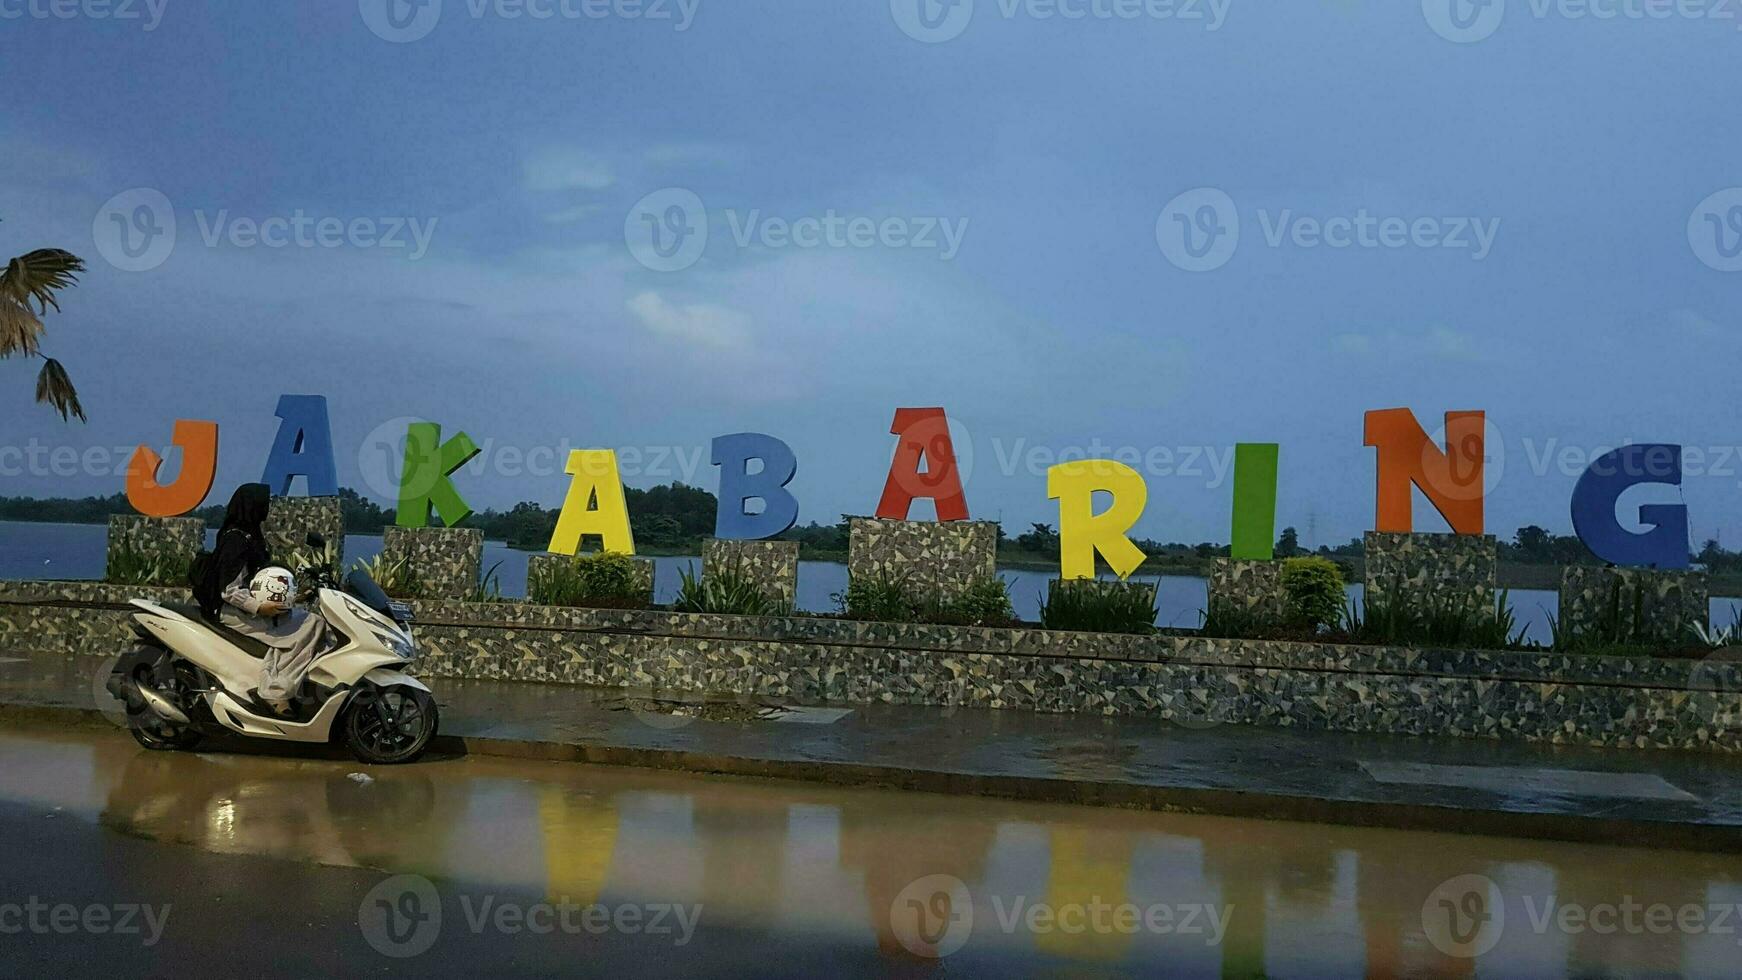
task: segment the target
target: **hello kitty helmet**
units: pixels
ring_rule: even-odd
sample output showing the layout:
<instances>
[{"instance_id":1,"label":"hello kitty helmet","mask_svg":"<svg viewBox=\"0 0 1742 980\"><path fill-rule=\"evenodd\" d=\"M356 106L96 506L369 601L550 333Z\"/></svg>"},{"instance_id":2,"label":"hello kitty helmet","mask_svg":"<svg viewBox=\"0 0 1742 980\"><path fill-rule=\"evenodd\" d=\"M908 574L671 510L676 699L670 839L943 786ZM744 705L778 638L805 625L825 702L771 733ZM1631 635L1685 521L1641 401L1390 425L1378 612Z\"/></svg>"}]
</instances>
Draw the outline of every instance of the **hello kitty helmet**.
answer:
<instances>
[{"instance_id":1,"label":"hello kitty helmet","mask_svg":"<svg viewBox=\"0 0 1742 980\"><path fill-rule=\"evenodd\" d=\"M267 567L256 574L250 582L249 591L257 600L276 602L287 606L292 604L295 593L295 581L292 573L281 567Z\"/></svg>"}]
</instances>

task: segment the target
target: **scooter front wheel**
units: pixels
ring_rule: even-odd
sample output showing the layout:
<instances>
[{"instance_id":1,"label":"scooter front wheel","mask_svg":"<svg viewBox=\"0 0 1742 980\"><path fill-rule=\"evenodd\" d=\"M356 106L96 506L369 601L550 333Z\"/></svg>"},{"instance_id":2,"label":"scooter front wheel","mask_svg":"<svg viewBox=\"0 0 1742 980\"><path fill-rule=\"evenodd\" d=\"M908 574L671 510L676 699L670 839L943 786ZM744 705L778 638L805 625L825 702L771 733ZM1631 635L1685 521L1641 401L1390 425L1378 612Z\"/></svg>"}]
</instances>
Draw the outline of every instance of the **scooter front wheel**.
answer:
<instances>
[{"instance_id":1,"label":"scooter front wheel","mask_svg":"<svg viewBox=\"0 0 1742 980\"><path fill-rule=\"evenodd\" d=\"M439 722L438 708L434 699L427 691L403 685L368 687L356 692L346 711L343 729L347 746L360 761L372 764L400 764L414 761L422 755L435 735Z\"/></svg>"}]
</instances>

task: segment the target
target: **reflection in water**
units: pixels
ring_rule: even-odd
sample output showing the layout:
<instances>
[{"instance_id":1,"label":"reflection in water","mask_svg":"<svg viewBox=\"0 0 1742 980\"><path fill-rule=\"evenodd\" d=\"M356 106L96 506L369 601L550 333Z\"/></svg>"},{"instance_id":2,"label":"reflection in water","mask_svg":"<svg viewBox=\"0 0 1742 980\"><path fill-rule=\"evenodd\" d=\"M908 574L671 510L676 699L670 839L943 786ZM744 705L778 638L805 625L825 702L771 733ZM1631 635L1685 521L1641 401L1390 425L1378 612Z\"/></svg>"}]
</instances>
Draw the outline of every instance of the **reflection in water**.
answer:
<instances>
[{"instance_id":1,"label":"reflection in water","mask_svg":"<svg viewBox=\"0 0 1742 980\"><path fill-rule=\"evenodd\" d=\"M1736 932L1647 931L1568 929L1556 924L1558 908L1662 904L1673 908L1742 903L1742 862L1737 857L1058 806L480 758L371 770L372 782L352 780L347 762L246 755L170 755L140 752L118 732L3 732L0 743L4 798L57 806L128 833L218 851L378 868L574 901L700 903L704 921L879 948L901 974L926 975L989 950L1035 958L1037 973L1156 968L1186 976L1639 973L1732 976L1738 953ZM940 964L915 954L892 926L891 910L904 889L927 876L945 876L964 885L973 929L962 950ZM1471 874L1493 882L1504 901L1492 947L1478 961L1460 957L1432 927L1436 887ZM1199 907L1226 910L1222 941L1180 930L1034 928L1019 911L1039 904L1050 910L1099 905L1145 910Z\"/></svg>"}]
</instances>

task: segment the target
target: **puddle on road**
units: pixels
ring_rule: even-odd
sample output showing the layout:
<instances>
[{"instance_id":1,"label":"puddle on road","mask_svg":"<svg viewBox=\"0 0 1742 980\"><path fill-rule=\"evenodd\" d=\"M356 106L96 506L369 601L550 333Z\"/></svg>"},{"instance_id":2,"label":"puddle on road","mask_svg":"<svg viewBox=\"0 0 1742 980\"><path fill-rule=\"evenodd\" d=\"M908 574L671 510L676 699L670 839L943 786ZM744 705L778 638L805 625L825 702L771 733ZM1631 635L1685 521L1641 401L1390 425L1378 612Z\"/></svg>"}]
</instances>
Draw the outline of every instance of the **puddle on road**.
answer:
<instances>
[{"instance_id":1,"label":"puddle on road","mask_svg":"<svg viewBox=\"0 0 1742 980\"><path fill-rule=\"evenodd\" d=\"M1062 806L487 758L435 759L415 766L369 768L369 783L348 778L361 767L339 756L148 753L118 731L0 729L0 796L141 837L213 850L419 874L570 901L700 903L709 920L864 944L910 960L895 914L959 882L976 942L1096 964L1166 963L1169 975L1554 974L1573 972L1730 975L1742 954L1733 917L1727 932L1599 932L1559 928L1554 910L1635 905L1714 908L1742 903L1742 860L1738 857ZM1500 899L1493 949L1474 962L1447 945L1445 883L1489 881ZM1136 910L1138 929L1072 933L1063 915L1048 929L1029 925L1035 907L1054 911ZM1212 943L1204 915L1189 932L1182 921L1184 909L1218 910L1222 941Z\"/></svg>"}]
</instances>

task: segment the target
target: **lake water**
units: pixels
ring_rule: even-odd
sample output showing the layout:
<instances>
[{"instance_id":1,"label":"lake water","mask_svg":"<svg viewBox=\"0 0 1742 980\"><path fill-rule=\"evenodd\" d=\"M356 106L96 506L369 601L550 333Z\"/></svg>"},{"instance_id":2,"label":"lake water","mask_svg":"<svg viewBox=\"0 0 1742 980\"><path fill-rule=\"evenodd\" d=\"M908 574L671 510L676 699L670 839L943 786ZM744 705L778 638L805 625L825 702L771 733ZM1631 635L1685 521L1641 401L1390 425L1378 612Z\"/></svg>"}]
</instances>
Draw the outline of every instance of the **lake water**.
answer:
<instances>
[{"instance_id":1,"label":"lake water","mask_svg":"<svg viewBox=\"0 0 1742 980\"><path fill-rule=\"evenodd\" d=\"M100 579L105 572L106 526L0 522L0 579ZM1200 578L1176 576L1136 576L1158 584L1159 625L1189 629L1198 627L1207 601L1207 582ZM797 606L806 612L832 612L838 609L834 596L846 589L846 566L831 562L801 562ZM1546 644L1550 641L1549 618L1558 612L1558 595L1550 591L1523 590L1510 593L1514 613L1530 639ZM504 596L524 597L529 552L512 549L498 542L485 542L484 569L496 568ZM1017 616L1034 621L1054 573L1006 568L999 573L1008 584ZM673 602L679 590L682 570L700 567L700 558L658 557L656 561L656 602ZM347 560L374 558L383 547L380 535L347 535L345 553ZM1713 599L1712 622L1726 627L1737 620L1738 600ZM1351 599L1359 603L1362 589L1357 584L1349 589Z\"/></svg>"}]
</instances>

